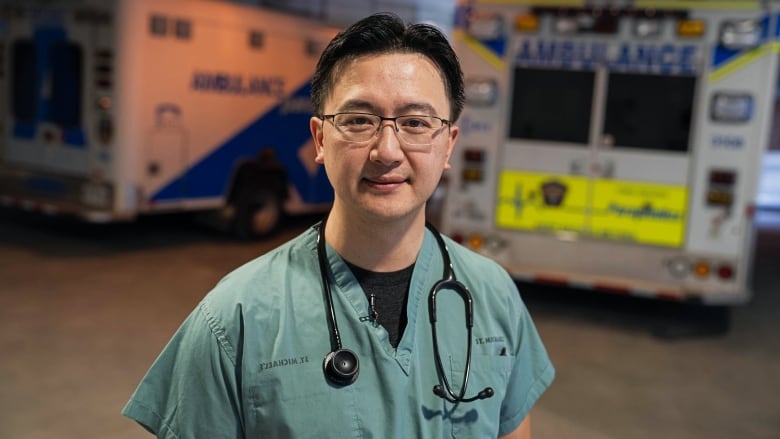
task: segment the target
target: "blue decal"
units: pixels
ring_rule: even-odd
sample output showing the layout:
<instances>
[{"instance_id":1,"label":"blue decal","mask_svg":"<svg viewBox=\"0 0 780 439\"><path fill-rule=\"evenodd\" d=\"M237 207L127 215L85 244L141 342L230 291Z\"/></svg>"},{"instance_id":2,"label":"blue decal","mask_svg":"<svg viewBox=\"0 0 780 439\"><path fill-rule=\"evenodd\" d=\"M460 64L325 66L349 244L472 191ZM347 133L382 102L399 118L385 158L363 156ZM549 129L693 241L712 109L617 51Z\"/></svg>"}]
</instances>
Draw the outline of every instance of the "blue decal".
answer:
<instances>
[{"instance_id":1,"label":"blue decal","mask_svg":"<svg viewBox=\"0 0 780 439\"><path fill-rule=\"evenodd\" d=\"M235 74L220 72L194 72L191 84L193 90L207 92L226 93L244 95L260 95L280 98L284 96L285 90L285 82L283 77L279 76L264 77L256 76L251 76L247 78L239 74Z\"/></svg>"},{"instance_id":2,"label":"blue decal","mask_svg":"<svg viewBox=\"0 0 780 439\"><path fill-rule=\"evenodd\" d=\"M186 198L207 198L220 197L226 194L233 172L240 161L257 156L259 150L269 147L275 151L277 157L287 170L289 179L305 203L324 203L333 201L333 191L328 181L323 167L319 166L315 175L310 175L298 157L299 150L310 139L309 122L312 111L290 112L286 101L281 101L273 108L195 164L182 175L165 186L151 198L155 201L180 199L182 186L186 188ZM309 99L311 84L307 83L287 99L289 100Z\"/></svg>"},{"instance_id":3,"label":"blue decal","mask_svg":"<svg viewBox=\"0 0 780 439\"><path fill-rule=\"evenodd\" d=\"M18 122L13 125L13 137L27 140L34 139L35 135L35 125L31 123Z\"/></svg>"},{"instance_id":4,"label":"blue decal","mask_svg":"<svg viewBox=\"0 0 780 439\"><path fill-rule=\"evenodd\" d=\"M64 109L73 108L80 112L80 102L66 101L59 102L59 106L53 110L51 93L43 91L58 85L61 90L70 91L68 98L81 100L81 97L72 91L78 91L77 85L82 80L72 72L57 71L57 77L52 78L54 67L51 61L62 61L62 53L52 53L52 47L67 42L68 38L63 23L65 19L61 11L35 10L33 40L36 64L35 72L27 72L34 75L36 108L35 121L14 121L12 132L15 138L34 141L38 122L46 122L55 123L53 116L53 111L57 111L61 114L68 114ZM61 127L62 133L61 141L67 145L80 147L86 145L86 136L84 130L80 127ZM69 115L79 121L81 116ZM80 69L83 65L73 66ZM52 81L59 81L55 85Z\"/></svg>"},{"instance_id":5,"label":"blue decal","mask_svg":"<svg viewBox=\"0 0 780 439\"><path fill-rule=\"evenodd\" d=\"M25 188L33 192L52 195L63 195L66 191L65 183L60 180L44 177L39 177L37 176L28 178L25 182Z\"/></svg>"},{"instance_id":6,"label":"blue decal","mask_svg":"<svg viewBox=\"0 0 780 439\"><path fill-rule=\"evenodd\" d=\"M745 146L745 142L743 137L734 135L715 135L712 139L712 143L713 147L717 148L728 149L741 149Z\"/></svg>"},{"instance_id":7,"label":"blue decal","mask_svg":"<svg viewBox=\"0 0 780 439\"><path fill-rule=\"evenodd\" d=\"M489 122L472 118L466 115L459 121L458 126L460 127L462 135L469 135L474 133L487 132L492 128L492 124Z\"/></svg>"},{"instance_id":8,"label":"blue decal","mask_svg":"<svg viewBox=\"0 0 780 439\"><path fill-rule=\"evenodd\" d=\"M86 145L86 141L83 129L78 128L76 129L63 129L63 142L68 145L73 146L77 146L81 147Z\"/></svg>"},{"instance_id":9,"label":"blue decal","mask_svg":"<svg viewBox=\"0 0 780 439\"><path fill-rule=\"evenodd\" d=\"M775 16L774 21L776 25L775 27L774 34L775 39L780 39L780 13Z\"/></svg>"},{"instance_id":10,"label":"blue decal","mask_svg":"<svg viewBox=\"0 0 780 439\"><path fill-rule=\"evenodd\" d=\"M506 41L503 37L491 40L481 40L482 44L496 54L499 58L503 58L505 54L506 48Z\"/></svg>"},{"instance_id":11,"label":"blue decal","mask_svg":"<svg viewBox=\"0 0 780 439\"><path fill-rule=\"evenodd\" d=\"M454 27L461 30L466 30L468 27L469 16L472 15L474 9L472 6L462 5L458 5L455 12Z\"/></svg>"}]
</instances>

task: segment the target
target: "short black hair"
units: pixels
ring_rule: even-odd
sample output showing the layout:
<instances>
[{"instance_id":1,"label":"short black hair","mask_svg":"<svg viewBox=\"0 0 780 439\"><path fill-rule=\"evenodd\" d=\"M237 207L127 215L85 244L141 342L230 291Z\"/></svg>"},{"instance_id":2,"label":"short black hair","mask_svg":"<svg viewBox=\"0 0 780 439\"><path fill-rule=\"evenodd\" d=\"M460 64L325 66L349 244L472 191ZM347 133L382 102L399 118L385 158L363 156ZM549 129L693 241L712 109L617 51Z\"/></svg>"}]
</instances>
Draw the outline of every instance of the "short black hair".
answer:
<instances>
[{"instance_id":1,"label":"short black hair","mask_svg":"<svg viewBox=\"0 0 780 439\"><path fill-rule=\"evenodd\" d=\"M423 55L435 65L444 79L451 108L449 118L453 122L457 120L463 108L464 102L464 80L459 61L446 36L435 26L428 24L406 24L394 13L376 13L358 21L336 35L324 50L318 62L312 81L311 102L315 114L321 115L326 97L331 93L338 73L348 63L364 56L397 53L414 53Z\"/></svg>"}]
</instances>

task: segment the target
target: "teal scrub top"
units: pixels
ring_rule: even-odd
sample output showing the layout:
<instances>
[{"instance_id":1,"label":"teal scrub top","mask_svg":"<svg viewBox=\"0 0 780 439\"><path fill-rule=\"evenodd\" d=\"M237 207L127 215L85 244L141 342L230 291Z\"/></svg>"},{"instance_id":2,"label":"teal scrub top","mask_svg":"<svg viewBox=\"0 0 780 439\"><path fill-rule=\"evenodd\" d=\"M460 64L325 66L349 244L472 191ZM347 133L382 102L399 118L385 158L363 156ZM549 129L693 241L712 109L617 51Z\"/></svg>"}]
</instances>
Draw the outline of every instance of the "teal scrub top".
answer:
<instances>
[{"instance_id":1,"label":"teal scrub top","mask_svg":"<svg viewBox=\"0 0 780 439\"><path fill-rule=\"evenodd\" d=\"M331 385L324 376L322 360L332 349L316 249L317 231L312 227L293 240L248 263L223 278L186 319L144 377L122 412L161 438L489 438L511 433L521 422L554 378L554 369L513 281L499 265L445 238L457 279L467 286L473 297L474 317L472 358L466 398L489 386L496 392L491 398L468 403L450 403L432 393L433 386L441 382L436 369L428 310L428 293L443 274L443 258L433 235L427 231L414 268L407 305L408 323L396 350L390 345L385 329L369 320L369 302L345 262L331 247L327 247L334 306L343 347L356 353L360 362L359 376L353 384L342 387ZM437 294L437 333L442 361L449 382L457 395L462 381L467 347L464 304L457 292L444 290Z\"/></svg>"}]
</instances>

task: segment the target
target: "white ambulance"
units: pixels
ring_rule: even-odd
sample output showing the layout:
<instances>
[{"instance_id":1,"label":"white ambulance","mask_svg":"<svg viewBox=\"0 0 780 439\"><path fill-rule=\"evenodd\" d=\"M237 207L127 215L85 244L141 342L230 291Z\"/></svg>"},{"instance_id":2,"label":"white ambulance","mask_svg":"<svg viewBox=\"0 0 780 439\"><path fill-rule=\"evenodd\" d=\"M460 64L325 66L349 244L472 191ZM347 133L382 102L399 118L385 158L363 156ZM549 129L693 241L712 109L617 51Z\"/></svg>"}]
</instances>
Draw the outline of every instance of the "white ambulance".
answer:
<instances>
[{"instance_id":1,"label":"white ambulance","mask_svg":"<svg viewBox=\"0 0 780 439\"><path fill-rule=\"evenodd\" d=\"M472 1L460 6L454 38L467 81L467 103L460 121L459 146L443 185L442 230L467 245L501 262L516 279L656 298L693 301L714 304L739 304L749 299L754 241L753 218L761 160L769 139L777 83L780 24L778 1L504 1Z\"/></svg>"},{"instance_id":2,"label":"white ambulance","mask_svg":"<svg viewBox=\"0 0 780 439\"><path fill-rule=\"evenodd\" d=\"M213 218L245 237L272 231L282 214L322 210L332 202L332 192L322 169L312 161L315 153L308 128L310 82L318 56L336 30L314 21L244 5L198 0L0 1L0 206L76 216L96 222L129 220L146 213L181 211L220 212Z\"/></svg>"}]
</instances>

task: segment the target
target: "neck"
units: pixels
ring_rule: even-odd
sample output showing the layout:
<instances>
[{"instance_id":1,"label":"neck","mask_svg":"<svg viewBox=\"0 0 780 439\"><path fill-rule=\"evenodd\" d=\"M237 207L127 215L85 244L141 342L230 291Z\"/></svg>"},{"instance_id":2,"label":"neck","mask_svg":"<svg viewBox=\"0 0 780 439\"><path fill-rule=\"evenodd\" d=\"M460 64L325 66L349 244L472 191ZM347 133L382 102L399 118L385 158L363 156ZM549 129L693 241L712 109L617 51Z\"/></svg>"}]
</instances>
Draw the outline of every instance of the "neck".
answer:
<instances>
[{"instance_id":1,"label":"neck","mask_svg":"<svg viewBox=\"0 0 780 439\"><path fill-rule=\"evenodd\" d=\"M410 218L394 219L379 223L374 221L370 222L345 214L339 210L334 208L329 215L326 226L325 235L326 241L345 259L353 264L365 269L377 272L387 272L400 270L408 267L415 262L424 237L425 223L424 210L420 214Z\"/></svg>"}]
</instances>

